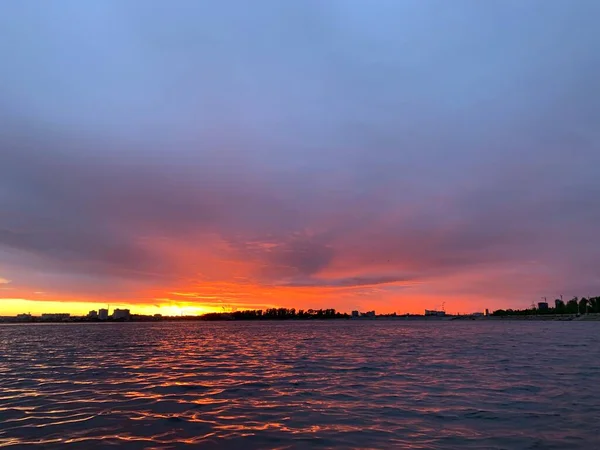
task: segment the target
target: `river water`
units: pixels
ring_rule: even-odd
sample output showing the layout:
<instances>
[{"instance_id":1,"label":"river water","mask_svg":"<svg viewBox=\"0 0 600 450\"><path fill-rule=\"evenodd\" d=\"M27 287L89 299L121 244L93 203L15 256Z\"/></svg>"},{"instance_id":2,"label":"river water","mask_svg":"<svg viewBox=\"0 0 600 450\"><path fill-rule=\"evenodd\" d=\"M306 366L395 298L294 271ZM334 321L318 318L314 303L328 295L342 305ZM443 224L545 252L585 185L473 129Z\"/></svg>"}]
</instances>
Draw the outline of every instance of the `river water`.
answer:
<instances>
[{"instance_id":1,"label":"river water","mask_svg":"<svg viewBox=\"0 0 600 450\"><path fill-rule=\"evenodd\" d=\"M62 325L0 325L0 448L118 448L131 449L226 448L238 449L305 448L492 449L600 449L600 323L568 322L468 322L342 321L279 322L66 324Z\"/></svg>"}]
</instances>

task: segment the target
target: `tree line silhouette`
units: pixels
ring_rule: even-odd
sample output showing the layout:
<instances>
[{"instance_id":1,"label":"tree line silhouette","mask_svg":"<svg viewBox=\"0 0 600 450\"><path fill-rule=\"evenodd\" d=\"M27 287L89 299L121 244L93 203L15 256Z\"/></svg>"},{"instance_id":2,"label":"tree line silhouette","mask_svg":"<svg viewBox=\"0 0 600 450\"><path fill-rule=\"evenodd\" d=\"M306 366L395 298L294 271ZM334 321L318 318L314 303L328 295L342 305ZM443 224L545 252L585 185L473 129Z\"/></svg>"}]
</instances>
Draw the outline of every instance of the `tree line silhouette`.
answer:
<instances>
[{"instance_id":1,"label":"tree line silhouette","mask_svg":"<svg viewBox=\"0 0 600 450\"><path fill-rule=\"evenodd\" d=\"M201 320L283 320L288 320L324 319L346 319L350 317L347 313L342 313L338 312L334 309L311 309L305 310L301 309L297 310L294 308L272 308L264 310L248 310L218 313L208 313L200 316Z\"/></svg>"},{"instance_id":2,"label":"tree line silhouette","mask_svg":"<svg viewBox=\"0 0 600 450\"><path fill-rule=\"evenodd\" d=\"M565 303L562 299L556 299L554 308L550 306L546 309L534 308L519 310L508 309L504 310L500 309L492 313L493 316L523 315L572 314L577 314L600 313L600 297L591 297L587 298L583 297L580 300L578 297L574 297Z\"/></svg>"}]
</instances>

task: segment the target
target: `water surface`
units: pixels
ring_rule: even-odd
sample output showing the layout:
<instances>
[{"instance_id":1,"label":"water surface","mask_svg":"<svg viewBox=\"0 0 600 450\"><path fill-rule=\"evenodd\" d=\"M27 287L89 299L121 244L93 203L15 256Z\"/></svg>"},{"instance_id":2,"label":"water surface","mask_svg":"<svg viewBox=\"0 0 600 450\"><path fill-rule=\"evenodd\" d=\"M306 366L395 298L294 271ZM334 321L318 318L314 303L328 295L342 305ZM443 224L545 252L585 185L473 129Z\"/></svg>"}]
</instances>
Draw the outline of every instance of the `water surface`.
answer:
<instances>
[{"instance_id":1,"label":"water surface","mask_svg":"<svg viewBox=\"0 0 600 450\"><path fill-rule=\"evenodd\" d=\"M155 323L32 325L0 325L0 448L104 448L115 446L126 449L233 448L245 449L262 448L561 449L600 449L600 324L576 322L493 322L313 321L305 322Z\"/></svg>"}]
</instances>

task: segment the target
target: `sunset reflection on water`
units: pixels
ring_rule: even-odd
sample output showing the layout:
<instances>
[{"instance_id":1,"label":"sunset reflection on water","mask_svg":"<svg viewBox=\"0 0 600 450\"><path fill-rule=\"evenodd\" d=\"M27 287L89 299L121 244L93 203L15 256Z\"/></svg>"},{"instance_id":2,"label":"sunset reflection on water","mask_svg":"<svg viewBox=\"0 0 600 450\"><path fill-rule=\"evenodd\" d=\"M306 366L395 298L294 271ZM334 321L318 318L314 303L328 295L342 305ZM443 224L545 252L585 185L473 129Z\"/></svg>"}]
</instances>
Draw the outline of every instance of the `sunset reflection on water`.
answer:
<instances>
[{"instance_id":1,"label":"sunset reflection on water","mask_svg":"<svg viewBox=\"0 0 600 450\"><path fill-rule=\"evenodd\" d=\"M598 442L599 397L594 387L599 371L600 354L592 338L596 332L595 324L531 323L408 323L400 321L307 322L99 324L0 326L0 447L42 446L46 448L104 448L110 444L128 448L248 448L471 448L528 448L536 445L545 448L593 448Z\"/></svg>"}]
</instances>

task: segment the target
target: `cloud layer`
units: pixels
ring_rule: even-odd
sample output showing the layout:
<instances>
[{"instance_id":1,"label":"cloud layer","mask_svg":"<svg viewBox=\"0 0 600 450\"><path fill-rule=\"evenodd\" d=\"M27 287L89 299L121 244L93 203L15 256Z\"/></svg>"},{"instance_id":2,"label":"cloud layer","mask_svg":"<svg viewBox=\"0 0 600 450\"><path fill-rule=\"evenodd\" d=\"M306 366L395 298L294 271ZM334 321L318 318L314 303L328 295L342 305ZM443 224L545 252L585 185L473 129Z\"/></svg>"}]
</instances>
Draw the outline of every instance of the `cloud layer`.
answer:
<instances>
[{"instance_id":1,"label":"cloud layer","mask_svg":"<svg viewBox=\"0 0 600 450\"><path fill-rule=\"evenodd\" d=\"M529 1L494 4L466 1L450 4L440 1L345 1L287 3L266 1L250 6L243 2L178 2L177 7L159 2L50 3L33 9L17 3L2 6L0 25L8 38L0 44L4 60L0 83L0 273L6 298L37 298L33 292L45 292L48 299L113 300L141 304L179 297L202 303L330 305L342 309L418 310L448 300L458 310L486 306L522 306L544 295L585 295L600 292L600 247L598 241L600 178L600 97L596 96L600 66L600 38L594 19L600 12L598 2Z\"/></svg>"}]
</instances>

